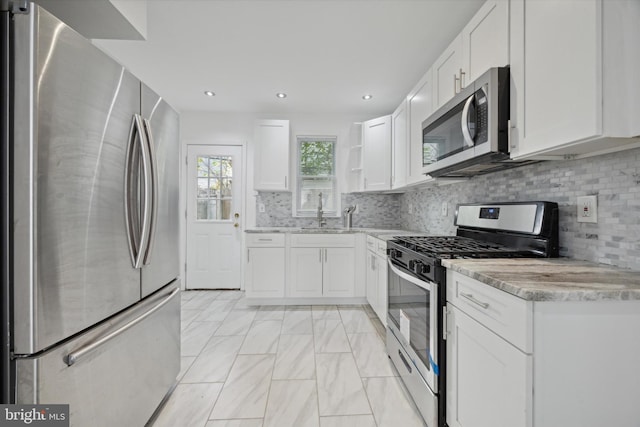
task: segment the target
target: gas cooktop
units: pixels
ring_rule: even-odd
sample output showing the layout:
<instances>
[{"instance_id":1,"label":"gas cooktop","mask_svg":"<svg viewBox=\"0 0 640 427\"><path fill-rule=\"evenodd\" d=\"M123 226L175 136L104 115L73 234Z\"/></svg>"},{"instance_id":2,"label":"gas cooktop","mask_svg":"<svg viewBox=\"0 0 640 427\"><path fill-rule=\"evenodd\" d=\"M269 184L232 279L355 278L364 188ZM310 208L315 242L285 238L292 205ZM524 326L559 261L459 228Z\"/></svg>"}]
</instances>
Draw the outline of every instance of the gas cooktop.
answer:
<instances>
[{"instance_id":1,"label":"gas cooktop","mask_svg":"<svg viewBox=\"0 0 640 427\"><path fill-rule=\"evenodd\" d=\"M496 243L481 241L470 238L455 236L397 236L393 241L397 247L400 246L416 253L442 259L459 258L510 257L517 257L529 255L531 253L507 246Z\"/></svg>"}]
</instances>

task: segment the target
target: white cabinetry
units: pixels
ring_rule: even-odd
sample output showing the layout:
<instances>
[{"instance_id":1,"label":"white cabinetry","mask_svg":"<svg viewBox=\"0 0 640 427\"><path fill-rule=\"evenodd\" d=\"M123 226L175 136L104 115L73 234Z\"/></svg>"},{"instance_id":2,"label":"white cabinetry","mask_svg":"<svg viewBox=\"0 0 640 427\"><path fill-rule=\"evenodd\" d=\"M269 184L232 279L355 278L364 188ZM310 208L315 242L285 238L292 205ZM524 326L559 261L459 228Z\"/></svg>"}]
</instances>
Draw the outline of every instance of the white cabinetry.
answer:
<instances>
[{"instance_id":1,"label":"white cabinetry","mask_svg":"<svg viewBox=\"0 0 640 427\"><path fill-rule=\"evenodd\" d=\"M285 120L260 120L255 123L254 134L254 189L265 191L288 191L290 187L289 170L289 159L290 155L289 138L289 121Z\"/></svg>"},{"instance_id":2,"label":"white cabinetry","mask_svg":"<svg viewBox=\"0 0 640 427\"><path fill-rule=\"evenodd\" d=\"M407 183L408 163L408 147L409 143L408 136L408 103L405 99L392 115L392 176L391 185L393 189L404 187Z\"/></svg>"},{"instance_id":3,"label":"white cabinetry","mask_svg":"<svg viewBox=\"0 0 640 427\"><path fill-rule=\"evenodd\" d=\"M384 326L386 326L386 320L388 296L388 291L387 286L388 280L387 276L388 270L386 252L386 242L368 235L367 240L367 260L366 283L366 294L368 302Z\"/></svg>"},{"instance_id":4,"label":"white cabinetry","mask_svg":"<svg viewBox=\"0 0 640 427\"><path fill-rule=\"evenodd\" d=\"M640 391L640 367L636 361L640 346L637 336L640 326L640 301L526 301L449 269L447 273L447 312L446 319L447 359L447 423L451 426L514 426L537 427L557 426L570 427L600 427L606 425L635 427L640 416L636 397Z\"/></svg>"},{"instance_id":5,"label":"white cabinetry","mask_svg":"<svg viewBox=\"0 0 640 427\"><path fill-rule=\"evenodd\" d=\"M462 35L460 34L451 43L434 63L432 67L433 77L433 99L434 111L443 105L455 95L461 89L461 78L465 77L462 73Z\"/></svg>"},{"instance_id":6,"label":"white cabinetry","mask_svg":"<svg viewBox=\"0 0 640 427\"><path fill-rule=\"evenodd\" d=\"M434 110L438 109L448 101L463 88L473 81L491 67L505 66L509 64L509 0L487 0L480 9L447 48L433 64L434 102Z\"/></svg>"},{"instance_id":7,"label":"white cabinetry","mask_svg":"<svg viewBox=\"0 0 640 427\"><path fill-rule=\"evenodd\" d=\"M246 239L247 247L247 253L245 271L245 278L246 296L249 298L284 298L285 282L285 236L282 234L261 234L248 234Z\"/></svg>"},{"instance_id":8,"label":"white cabinetry","mask_svg":"<svg viewBox=\"0 0 640 427\"><path fill-rule=\"evenodd\" d=\"M628 138L640 135L640 81L637 77L637 71L640 67L640 50L637 42L640 38L640 1L569 0L560 2L549 2L530 0L511 0L511 65L512 83L511 118L512 122L511 149L513 158L562 158L566 156L585 156L623 149L640 141Z\"/></svg>"},{"instance_id":9,"label":"white cabinetry","mask_svg":"<svg viewBox=\"0 0 640 427\"><path fill-rule=\"evenodd\" d=\"M462 87L465 87L490 68L495 67L503 67L509 65L509 0L487 0L461 32L462 40Z\"/></svg>"},{"instance_id":10,"label":"white cabinetry","mask_svg":"<svg viewBox=\"0 0 640 427\"><path fill-rule=\"evenodd\" d=\"M291 234L291 241L289 271L289 278L287 288L287 297L303 298L308 297L353 297L355 293L355 242L354 235L305 234Z\"/></svg>"},{"instance_id":11,"label":"white cabinetry","mask_svg":"<svg viewBox=\"0 0 640 427\"><path fill-rule=\"evenodd\" d=\"M422 126L422 122L430 116L433 111L433 96L432 71L430 68L407 97L409 113L409 140L408 144L409 152L407 180L408 185L426 182L432 179L422 173L423 163Z\"/></svg>"},{"instance_id":12,"label":"white cabinetry","mask_svg":"<svg viewBox=\"0 0 640 427\"><path fill-rule=\"evenodd\" d=\"M391 116L384 116L379 118L367 121L363 123L362 171L364 191L378 191L389 190L391 186Z\"/></svg>"}]
</instances>

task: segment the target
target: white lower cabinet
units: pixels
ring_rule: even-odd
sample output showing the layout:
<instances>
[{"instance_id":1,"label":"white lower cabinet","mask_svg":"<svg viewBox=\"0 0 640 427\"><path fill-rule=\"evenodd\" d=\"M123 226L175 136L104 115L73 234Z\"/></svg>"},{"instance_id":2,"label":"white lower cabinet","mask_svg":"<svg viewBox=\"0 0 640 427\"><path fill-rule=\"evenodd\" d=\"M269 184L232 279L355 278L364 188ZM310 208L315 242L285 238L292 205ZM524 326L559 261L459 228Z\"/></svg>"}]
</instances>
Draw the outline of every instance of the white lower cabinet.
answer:
<instances>
[{"instance_id":1,"label":"white lower cabinet","mask_svg":"<svg viewBox=\"0 0 640 427\"><path fill-rule=\"evenodd\" d=\"M531 426L531 412L528 407L532 395L526 391L531 389L531 356L518 349L454 306L450 306L447 319L449 334L447 338L447 380L448 384L447 403L447 422L450 427L498 427Z\"/></svg>"},{"instance_id":2,"label":"white lower cabinet","mask_svg":"<svg viewBox=\"0 0 640 427\"><path fill-rule=\"evenodd\" d=\"M447 270L447 302L445 326L447 353L447 404L446 416L449 427L500 427L600 427L604 426L637 427L640 419L640 406L637 402L640 391L640 365L636 362L640 350L640 300L550 301L527 301L456 272Z\"/></svg>"},{"instance_id":3,"label":"white lower cabinet","mask_svg":"<svg viewBox=\"0 0 640 427\"><path fill-rule=\"evenodd\" d=\"M388 271L386 253L386 243L382 240L369 236L367 239L366 286L366 293L367 301L378 317L384 326L386 326L386 319L388 295L387 285L388 281Z\"/></svg>"},{"instance_id":4,"label":"white lower cabinet","mask_svg":"<svg viewBox=\"0 0 640 427\"><path fill-rule=\"evenodd\" d=\"M355 240L353 235L305 234L292 234L291 241L288 285L286 296L295 298L314 297L353 297L355 293Z\"/></svg>"},{"instance_id":5,"label":"white lower cabinet","mask_svg":"<svg viewBox=\"0 0 640 427\"><path fill-rule=\"evenodd\" d=\"M245 269L245 280L246 296L249 298L280 298L284 297L285 285L285 272L286 256L284 235L272 234L258 234L256 235L248 235L247 240L247 253Z\"/></svg>"},{"instance_id":6,"label":"white lower cabinet","mask_svg":"<svg viewBox=\"0 0 640 427\"><path fill-rule=\"evenodd\" d=\"M290 253L290 261L289 284L287 292L287 296L292 297L319 297L323 295L323 256L321 248L291 248Z\"/></svg>"}]
</instances>

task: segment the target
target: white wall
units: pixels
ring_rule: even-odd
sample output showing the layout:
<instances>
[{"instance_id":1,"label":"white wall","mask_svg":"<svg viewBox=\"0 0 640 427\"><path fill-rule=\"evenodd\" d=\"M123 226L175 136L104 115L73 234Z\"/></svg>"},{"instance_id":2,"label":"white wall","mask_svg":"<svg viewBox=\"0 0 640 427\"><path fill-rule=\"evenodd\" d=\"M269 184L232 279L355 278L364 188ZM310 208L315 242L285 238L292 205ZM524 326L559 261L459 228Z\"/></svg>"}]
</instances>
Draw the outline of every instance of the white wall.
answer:
<instances>
[{"instance_id":1,"label":"white wall","mask_svg":"<svg viewBox=\"0 0 640 427\"><path fill-rule=\"evenodd\" d=\"M347 192L349 187L349 146L356 143L351 141L354 136L354 123L370 119L370 117L330 114L287 114L269 115L253 113L227 113L181 112L181 163L182 167L180 188L181 192L180 212L186 212L186 173L185 162L188 145L243 145L243 164L245 172L245 196L242 216L244 219L241 223L243 228L255 227L256 222L255 217L256 193L253 189L253 128L255 120L264 119L290 120L291 141L295 141L296 135L337 135L337 164L339 187L339 193ZM184 236L181 243L181 266L185 266L186 246L186 224L184 215L181 215L181 236ZM294 154L295 144L291 144L291 159L295 158Z\"/></svg>"}]
</instances>

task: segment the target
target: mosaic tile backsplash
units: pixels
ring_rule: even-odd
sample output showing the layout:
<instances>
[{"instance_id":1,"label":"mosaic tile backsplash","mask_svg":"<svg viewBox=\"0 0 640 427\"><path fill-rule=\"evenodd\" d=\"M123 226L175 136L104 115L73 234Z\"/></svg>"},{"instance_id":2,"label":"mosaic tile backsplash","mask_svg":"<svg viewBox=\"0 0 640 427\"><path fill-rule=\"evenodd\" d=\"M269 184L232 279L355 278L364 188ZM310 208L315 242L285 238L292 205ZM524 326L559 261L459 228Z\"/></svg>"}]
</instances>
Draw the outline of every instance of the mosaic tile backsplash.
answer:
<instances>
[{"instance_id":1,"label":"mosaic tile backsplash","mask_svg":"<svg viewBox=\"0 0 640 427\"><path fill-rule=\"evenodd\" d=\"M455 234L453 222L456 204L461 203L519 201L537 200L557 202L560 210L560 255L568 257L640 270L640 148L578 160L544 162L477 177L465 182L427 188L403 194L400 199L401 223L402 228L421 230L434 234ZM584 195L597 195L598 223L577 223L577 198ZM448 204L448 216L442 216L441 210L443 201ZM410 207L413 213L409 214Z\"/></svg>"},{"instance_id":2,"label":"mosaic tile backsplash","mask_svg":"<svg viewBox=\"0 0 640 427\"><path fill-rule=\"evenodd\" d=\"M544 162L477 177L464 182L415 189L403 194L342 194L342 208L357 203L360 209L353 217L353 227L364 227L415 230L436 234L455 234L453 223L456 205L460 203L521 201L536 200L558 202L560 209L560 252L562 256L608 264L640 271L640 148L585 159ZM256 203L265 203L266 213L257 213L257 226L308 226L316 223L312 218L293 218L291 212L291 193L259 193ZM584 195L598 195L598 223L577 223L576 197ZM327 223L331 227L342 226L342 219L330 218ZM442 205L447 202L448 215L442 216Z\"/></svg>"},{"instance_id":3,"label":"mosaic tile backsplash","mask_svg":"<svg viewBox=\"0 0 640 427\"><path fill-rule=\"evenodd\" d=\"M352 194L341 194L342 209L352 205L357 205L358 209L352 216L352 227L395 229L400 228L400 195L396 194L392 195L352 193ZM258 192L256 204L263 203L265 207L265 212L261 213L256 208L256 226L261 227L304 227L317 225L315 218L297 218L292 216L292 194L288 192ZM327 227L340 227L344 224L342 218L327 218Z\"/></svg>"}]
</instances>

